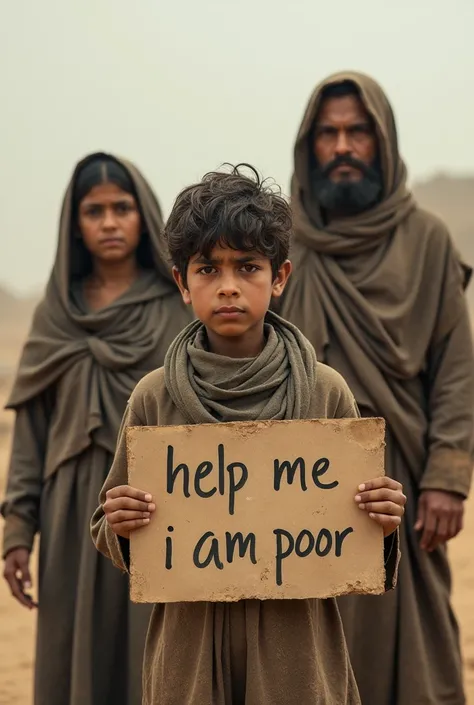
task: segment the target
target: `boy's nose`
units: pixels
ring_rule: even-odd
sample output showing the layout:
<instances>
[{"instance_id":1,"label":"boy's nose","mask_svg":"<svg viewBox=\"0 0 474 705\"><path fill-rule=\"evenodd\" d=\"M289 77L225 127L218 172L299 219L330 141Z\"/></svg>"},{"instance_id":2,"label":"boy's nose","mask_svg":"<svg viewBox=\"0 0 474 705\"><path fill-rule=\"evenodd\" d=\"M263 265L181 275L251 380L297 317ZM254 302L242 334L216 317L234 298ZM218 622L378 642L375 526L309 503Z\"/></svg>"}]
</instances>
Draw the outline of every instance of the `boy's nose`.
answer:
<instances>
[{"instance_id":1,"label":"boy's nose","mask_svg":"<svg viewBox=\"0 0 474 705\"><path fill-rule=\"evenodd\" d=\"M228 297L237 296L240 294L240 290L234 278L230 277L222 280L217 294L221 297Z\"/></svg>"}]
</instances>

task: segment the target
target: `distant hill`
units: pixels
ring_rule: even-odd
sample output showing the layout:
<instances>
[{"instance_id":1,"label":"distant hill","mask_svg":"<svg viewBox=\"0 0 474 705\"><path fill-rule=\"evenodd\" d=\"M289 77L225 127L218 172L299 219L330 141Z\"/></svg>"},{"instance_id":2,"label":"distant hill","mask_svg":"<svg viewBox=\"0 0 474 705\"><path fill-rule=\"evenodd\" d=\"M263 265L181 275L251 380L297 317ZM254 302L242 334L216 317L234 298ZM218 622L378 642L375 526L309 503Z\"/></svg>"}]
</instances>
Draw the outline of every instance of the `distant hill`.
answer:
<instances>
[{"instance_id":1,"label":"distant hill","mask_svg":"<svg viewBox=\"0 0 474 705\"><path fill-rule=\"evenodd\" d=\"M33 310L37 302L37 297L18 297L13 294L0 285L0 327L11 324L20 325L29 324Z\"/></svg>"},{"instance_id":2,"label":"distant hill","mask_svg":"<svg viewBox=\"0 0 474 705\"><path fill-rule=\"evenodd\" d=\"M474 176L468 177L452 177L445 175L439 175L427 181L416 183L413 190L418 201L425 209L430 210L443 219L450 229L462 254L470 264L474 264Z\"/></svg>"},{"instance_id":3,"label":"distant hill","mask_svg":"<svg viewBox=\"0 0 474 705\"><path fill-rule=\"evenodd\" d=\"M474 176L462 177L456 177L440 174L426 181L417 183L413 186L413 192L421 206L439 216L447 225L465 261L474 268ZM474 313L474 279L468 287L467 296L472 313Z\"/></svg>"},{"instance_id":4,"label":"distant hill","mask_svg":"<svg viewBox=\"0 0 474 705\"><path fill-rule=\"evenodd\" d=\"M2 287L0 287L0 387L5 376L9 375L16 365L22 344L28 332L33 312L37 302L37 297L17 297Z\"/></svg>"}]
</instances>

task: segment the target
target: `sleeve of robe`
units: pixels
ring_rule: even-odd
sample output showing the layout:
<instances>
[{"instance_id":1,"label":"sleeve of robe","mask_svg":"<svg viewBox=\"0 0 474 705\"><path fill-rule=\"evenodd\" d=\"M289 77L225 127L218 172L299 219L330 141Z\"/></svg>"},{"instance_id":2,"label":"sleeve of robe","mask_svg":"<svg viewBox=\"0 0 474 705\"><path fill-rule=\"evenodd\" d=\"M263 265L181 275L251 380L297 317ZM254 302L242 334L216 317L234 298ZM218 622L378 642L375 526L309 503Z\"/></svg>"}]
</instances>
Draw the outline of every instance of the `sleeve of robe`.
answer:
<instances>
[{"instance_id":1,"label":"sleeve of robe","mask_svg":"<svg viewBox=\"0 0 474 705\"><path fill-rule=\"evenodd\" d=\"M49 414L43 397L36 397L19 408L16 413L11 456L4 501L1 506L1 513L5 519L2 554L4 558L14 548L25 548L31 552L35 535L39 527L39 512L46 444L48 431Z\"/></svg>"},{"instance_id":2,"label":"sleeve of robe","mask_svg":"<svg viewBox=\"0 0 474 705\"><path fill-rule=\"evenodd\" d=\"M470 489L473 464L474 420L474 357L468 308L463 289L463 276L453 250L448 260L445 289L442 294L439 317L428 359L428 411L430 421L428 439L428 459L420 485L421 489L445 490L467 497ZM452 323L454 315L456 322L453 328ZM449 332L444 331L450 325Z\"/></svg>"},{"instance_id":3,"label":"sleeve of robe","mask_svg":"<svg viewBox=\"0 0 474 705\"><path fill-rule=\"evenodd\" d=\"M397 584L399 566L401 555L399 543L399 531L398 529L384 540L384 556L385 578L385 591L389 591L395 588ZM340 400L335 411L334 418L360 418L360 413L355 399L348 386L345 384Z\"/></svg>"},{"instance_id":4,"label":"sleeve of robe","mask_svg":"<svg viewBox=\"0 0 474 705\"><path fill-rule=\"evenodd\" d=\"M129 572L129 541L116 535L112 530L106 520L102 506L106 499L106 493L111 489L118 486L128 484L127 456L126 443L126 431L128 427L145 425L129 403L124 415L118 437L115 455L111 468L100 493L99 500L99 505L94 514L91 521L91 535L97 550L112 561L114 565L124 572ZM145 491L147 488L139 488Z\"/></svg>"}]
</instances>

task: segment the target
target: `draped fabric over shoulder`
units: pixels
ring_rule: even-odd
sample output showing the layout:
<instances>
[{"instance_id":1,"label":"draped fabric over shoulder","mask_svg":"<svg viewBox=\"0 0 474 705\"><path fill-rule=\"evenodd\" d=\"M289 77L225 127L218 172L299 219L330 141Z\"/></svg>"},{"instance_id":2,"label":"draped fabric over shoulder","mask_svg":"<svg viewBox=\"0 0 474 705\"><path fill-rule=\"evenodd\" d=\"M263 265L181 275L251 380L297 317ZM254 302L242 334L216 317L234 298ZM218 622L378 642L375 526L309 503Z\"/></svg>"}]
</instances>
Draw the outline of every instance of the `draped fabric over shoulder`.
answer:
<instances>
[{"instance_id":1,"label":"draped fabric over shoulder","mask_svg":"<svg viewBox=\"0 0 474 705\"><path fill-rule=\"evenodd\" d=\"M21 358L18 373L8 404L8 408L17 408L55 386L55 421L49 435L45 475L50 475L63 463L84 450L94 440L110 453L114 451L116 434L127 398L140 378L161 361L169 343L189 318L172 278L161 233L163 225L160 207L149 185L137 169L130 162L120 161L132 178L154 258L154 267L138 279L127 292L109 306L94 312L85 310L82 298L71 286L71 264L76 270L81 254L71 228L73 188L76 174L95 154L78 165L65 195L61 215L56 259L46 292L35 313L31 330ZM85 419L85 424L71 424L69 411L72 397L77 416Z\"/></svg>"},{"instance_id":2,"label":"draped fabric over shoulder","mask_svg":"<svg viewBox=\"0 0 474 705\"><path fill-rule=\"evenodd\" d=\"M378 84L363 74L345 72L333 75L317 87L309 101L295 144L295 169L291 185L295 233L291 258L295 267L280 312L299 327L315 346L319 357L338 370L349 383L363 415L383 415L388 422L387 473L403 482L408 497L407 514L401 537L402 558L398 590L379 598L344 598L340 603L347 639L364 705L439 705L460 705L464 703L457 626L450 604L450 575L444 546L429 554L421 551L414 527L420 489L437 489L467 495L471 483L473 439L474 386L472 342L464 290L472 270L461 262L444 223L418 207L406 184L406 169L399 153L394 116L386 96ZM354 83L375 125L383 177L383 199L365 213L326 222L311 192L309 175L310 147L308 138L318 112L324 86L348 80Z\"/></svg>"},{"instance_id":3,"label":"draped fabric over shoulder","mask_svg":"<svg viewBox=\"0 0 474 705\"><path fill-rule=\"evenodd\" d=\"M139 379L162 364L169 344L191 318L173 282L162 236L163 221L159 205L147 181L130 162L101 154L91 155L78 164L65 194L60 219L57 254L44 297L37 307L7 407L17 412L7 491L1 510L5 519L3 555L18 547L31 549L36 531L41 533L39 568L39 604L34 705L139 705L141 701L141 662L149 609L129 604L127 580L96 552L89 535L89 522L113 456L119 425L128 399ZM91 159L112 158L125 168L133 184L142 220L142 238L147 238L153 261L123 295L102 309L90 311L82 294L81 250L73 219L75 178Z\"/></svg>"}]
</instances>

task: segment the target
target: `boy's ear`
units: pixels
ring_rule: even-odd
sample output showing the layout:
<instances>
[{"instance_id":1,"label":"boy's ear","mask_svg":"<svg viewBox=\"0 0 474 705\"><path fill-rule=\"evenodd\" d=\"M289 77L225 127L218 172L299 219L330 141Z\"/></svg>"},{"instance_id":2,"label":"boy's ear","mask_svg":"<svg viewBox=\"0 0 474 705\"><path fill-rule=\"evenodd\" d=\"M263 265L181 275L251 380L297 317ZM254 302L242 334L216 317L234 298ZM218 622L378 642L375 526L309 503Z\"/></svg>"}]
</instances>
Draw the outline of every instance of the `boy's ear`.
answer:
<instances>
[{"instance_id":1,"label":"boy's ear","mask_svg":"<svg viewBox=\"0 0 474 705\"><path fill-rule=\"evenodd\" d=\"M290 260L286 260L281 266L273 283L272 292L272 297L280 298L286 286L289 277L292 271L292 265Z\"/></svg>"},{"instance_id":2,"label":"boy's ear","mask_svg":"<svg viewBox=\"0 0 474 705\"><path fill-rule=\"evenodd\" d=\"M181 293L183 300L185 304L190 305L191 303L191 299L189 291L186 287L181 274L176 266L173 266L172 273L173 273L173 277Z\"/></svg>"}]
</instances>

